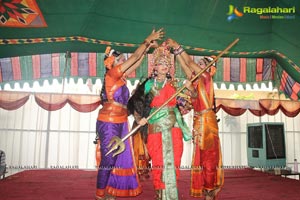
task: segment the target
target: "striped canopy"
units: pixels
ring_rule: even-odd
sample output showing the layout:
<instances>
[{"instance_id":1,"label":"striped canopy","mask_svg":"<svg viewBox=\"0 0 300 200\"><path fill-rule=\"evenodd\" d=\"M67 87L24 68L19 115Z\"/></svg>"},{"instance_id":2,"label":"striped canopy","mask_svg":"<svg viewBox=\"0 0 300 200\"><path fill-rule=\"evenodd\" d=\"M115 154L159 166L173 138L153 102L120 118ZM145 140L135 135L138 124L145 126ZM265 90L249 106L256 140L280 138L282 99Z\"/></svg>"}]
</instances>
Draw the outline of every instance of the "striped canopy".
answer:
<instances>
[{"instance_id":1,"label":"striped canopy","mask_svg":"<svg viewBox=\"0 0 300 200\"><path fill-rule=\"evenodd\" d=\"M34 81L38 81L42 86L44 80L49 80L51 82L56 78L60 83L65 78L72 78L76 81L80 78L85 80L90 79L94 84L98 78L103 79L105 71L103 64L104 53L72 53L69 55L60 53L48 54L7 58L0 59L1 70L0 73L0 86L3 88L5 84L9 83L13 88L15 82L21 83L21 87L25 82L32 86ZM294 100L298 100L300 91L300 84L294 81L281 67L276 61L276 59L268 58L235 58L225 57L219 59L216 64L217 68L217 72L214 77L214 81L220 86L222 83L227 85L232 84L236 86L250 84L250 85L271 82L289 97ZM129 75L128 80L134 81L151 74L152 66L152 56L150 53L145 59L140 68ZM185 75L181 69L179 62L175 60L174 67L172 67L172 75L177 78L184 79ZM191 56L196 62L202 56ZM130 56L128 53L124 55Z\"/></svg>"},{"instance_id":2,"label":"striped canopy","mask_svg":"<svg viewBox=\"0 0 300 200\"><path fill-rule=\"evenodd\" d=\"M300 2L296 0L279 0L273 1L251 0L234 0L230 1L212 0L191 1L181 0L98 0L24 0L20 1L2 0L0 4L0 41L1 75L0 80L2 84L8 81L18 80L51 79L47 74L51 73L54 77L58 76L63 77L64 73L56 70L63 70L66 62L64 58L67 52L71 52L73 56L77 55L79 60L84 56L89 55L89 63L78 62L78 75L83 77L101 75L100 67L94 65L99 63L90 60L99 59L106 46L110 44L113 48L131 54L153 29L163 27L166 32L166 38L171 37L178 41L189 54L198 56L207 55L216 55L235 39L240 38L239 43L218 62L225 62L221 65L228 68L220 68L215 80L234 83L248 81L252 82L264 80L266 71L267 63L276 63L276 68L273 79L278 81L282 90L293 99L299 99L300 67L300 39L299 14ZM50 68L55 63L61 63L57 69ZM87 67L92 71L87 72L80 69ZM255 79L249 80L248 76L253 77L250 73L255 74ZM51 60L52 65L44 65ZM65 75L73 76L73 72Z\"/></svg>"}]
</instances>

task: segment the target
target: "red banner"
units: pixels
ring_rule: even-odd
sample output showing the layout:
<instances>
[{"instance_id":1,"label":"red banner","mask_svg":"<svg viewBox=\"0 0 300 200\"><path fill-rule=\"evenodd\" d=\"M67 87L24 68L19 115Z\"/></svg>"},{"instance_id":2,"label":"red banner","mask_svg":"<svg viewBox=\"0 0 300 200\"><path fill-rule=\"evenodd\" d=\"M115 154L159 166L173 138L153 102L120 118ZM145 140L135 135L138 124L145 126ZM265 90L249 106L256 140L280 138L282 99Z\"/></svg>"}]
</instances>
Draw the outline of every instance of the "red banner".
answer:
<instances>
[{"instance_id":1,"label":"red banner","mask_svg":"<svg viewBox=\"0 0 300 200\"><path fill-rule=\"evenodd\" d=\"M35 0L1 0L0 3L0 26L4 27L18 27L22 28L31 27L47 27L47 25L41 12Z\"/></svg>"}]
</instances>

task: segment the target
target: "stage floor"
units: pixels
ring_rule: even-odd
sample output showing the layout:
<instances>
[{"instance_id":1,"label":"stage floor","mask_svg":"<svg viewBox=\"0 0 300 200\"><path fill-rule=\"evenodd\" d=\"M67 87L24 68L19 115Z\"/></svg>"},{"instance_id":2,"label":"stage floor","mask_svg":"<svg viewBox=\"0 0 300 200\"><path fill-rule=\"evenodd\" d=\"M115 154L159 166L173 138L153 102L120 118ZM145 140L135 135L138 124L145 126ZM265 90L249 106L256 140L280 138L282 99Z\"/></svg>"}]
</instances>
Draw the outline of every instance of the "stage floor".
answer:
<instances>
[{"instance_id":1,"label":"stage floor","mask_svg":"<svg viewBox=\"0 0 300 200\"><path fill-rule=\"evenodd\" d=\"M85 170L68 170L51 169L47 170L27 170L13 175L0 180L0 200L47 200L93 200L94 196L97 172ZM219 200L279 200L300 200L298 194L300 187L300 181L295 179L286 178L250 169L225 169L225 183L219 195ZM182 170L179 182L179 200L197 199L189 196L190 178L190 170ZM119 199L149 200L154 199L154 190L152 186L152 182L151 178L141 182L143 189L143 193L136 197L126 198L116 198Z\"/></svg>"}]
</instances>

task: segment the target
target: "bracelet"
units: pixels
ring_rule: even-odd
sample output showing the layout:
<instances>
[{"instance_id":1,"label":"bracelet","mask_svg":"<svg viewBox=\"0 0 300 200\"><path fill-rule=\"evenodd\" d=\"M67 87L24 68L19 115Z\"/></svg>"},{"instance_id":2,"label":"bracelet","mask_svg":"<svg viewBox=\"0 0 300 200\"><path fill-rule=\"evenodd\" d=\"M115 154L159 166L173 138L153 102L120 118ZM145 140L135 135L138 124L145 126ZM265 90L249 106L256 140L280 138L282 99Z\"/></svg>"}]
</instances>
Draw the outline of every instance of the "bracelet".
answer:
<instances>
[{"instance_id":1,"label":"bracelet","mask_svg":"<svg viewBox=\"0 0 300 200\"><path fill-rule=\"evenodd\" d=\"M180 55L183 51L184 53L184 50L180 44L178 48L174 49L173 53L175 54L173 55Z\"/></svg>"},{"instance_id":2,"label":"bracelet","mask_svg":"<svg viewBox=\"0 0 300 200\"><path fill-rule=\"evenodd\" d=\"M181 48L183 46L180 45L176 48L173 49L176 51L178 51L180 47Z\"/></svg>"}]
</instances>

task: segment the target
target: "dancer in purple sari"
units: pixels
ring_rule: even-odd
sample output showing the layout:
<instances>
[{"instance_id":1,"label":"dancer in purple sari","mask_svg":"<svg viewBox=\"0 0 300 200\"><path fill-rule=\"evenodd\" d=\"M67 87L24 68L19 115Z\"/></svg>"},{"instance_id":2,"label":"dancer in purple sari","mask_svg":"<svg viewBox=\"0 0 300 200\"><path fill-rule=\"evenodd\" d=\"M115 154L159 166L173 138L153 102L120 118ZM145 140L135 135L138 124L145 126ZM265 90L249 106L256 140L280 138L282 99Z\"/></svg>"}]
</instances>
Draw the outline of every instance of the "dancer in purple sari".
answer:
<instances>
[{"instance_id":1,"label":"dancer in purple sari","mask_svg":"<svg viewBox=\"0 0 300 200\"><path fill-rule=\"evenodd\" d=\"M129 91L126 85L126 81L124 77L129 74L140 65L149 48L156 45L156 40L161 39L164 35L163 29L159 29L158 31L153 30L152 32L130 57L125 62L124 55L108 47L105 53L104 64L107 70L104 79L104 81L101 93L101 101L103 106L99 111L96 128L100 144L101 159L98 171L97 181L96 200L113 200L117 196L123 197L136 196L141 193L141 187L138 180L137 171L134 161L133 156L132 146L130 138L125 141L125 151L114 157L110 154L106 155L109 150L108 145L113 136L117 136L122 138L128 133L127 104L129 97ZM142 120L139 123L143 125L147 122Z\"/></svg>"}]
</instances>

